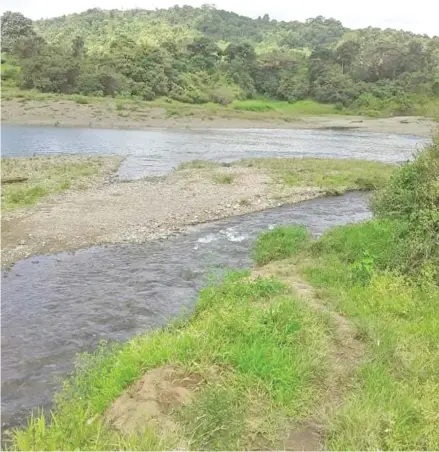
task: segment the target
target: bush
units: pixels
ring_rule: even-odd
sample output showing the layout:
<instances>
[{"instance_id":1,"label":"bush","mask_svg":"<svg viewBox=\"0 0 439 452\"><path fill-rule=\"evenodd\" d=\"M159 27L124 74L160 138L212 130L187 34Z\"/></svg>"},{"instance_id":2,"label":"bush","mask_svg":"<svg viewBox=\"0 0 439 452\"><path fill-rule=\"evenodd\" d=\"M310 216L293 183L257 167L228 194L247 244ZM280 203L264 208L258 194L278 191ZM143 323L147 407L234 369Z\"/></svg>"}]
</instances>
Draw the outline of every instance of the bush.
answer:
<instances>
[{"instance_id":1,"label":"bush","mask_svg":"<svg viewBox=\"0 0 439 452\"><path fill-rule=\"evenodd\" d=\"M256 241L253 248L252 256L257 265L261 266L273 261L289 257L303 249L309 240L310 236L306 228L302 226L279 226L272 230L261 234Z\"/></svg>"},{"instance_id":2,"label":"bush","mask_svg":"<svg viewBox=\"0 0 439 452\"><path fill-rule=\"evenodd\" d=\"M210 94L210 101L216 103L223 105L228 105L236 98L234 90L230 87L224 86L214 88Z\"/></svg>"},{"instance_id":3,"label":"bush","mask_svg":"<svg viewBox=\"0 0 439 452\"><path fill-rule=\"evenodd\" d=\"M372 209L377 217L394 219L407 224L407 228L401 240L399 261L397 266L405 272L410 273L421 271L423 267L431 265L436 268L436 273L439 278L439 223L439 135L430 147L418 155L414 161L405 164L394 173L386 187L375 194L372 200Z\"/></svg>"}]
</instances>

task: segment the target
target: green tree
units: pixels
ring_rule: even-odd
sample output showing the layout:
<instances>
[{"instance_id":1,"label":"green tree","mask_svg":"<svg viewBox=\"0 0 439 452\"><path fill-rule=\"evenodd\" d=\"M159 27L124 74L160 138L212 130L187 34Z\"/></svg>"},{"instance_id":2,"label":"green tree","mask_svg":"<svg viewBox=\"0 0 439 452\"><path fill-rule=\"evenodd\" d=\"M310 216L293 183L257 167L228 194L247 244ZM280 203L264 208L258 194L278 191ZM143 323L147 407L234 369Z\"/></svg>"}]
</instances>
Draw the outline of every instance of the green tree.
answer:
<instances>
[{"instance_id":1,"label":"green tree","mask_svg":"<svg viewBox=\"0 0 439 452\"><path fill-rule=\"evenodd\" d=\"M12 51L13 44L19 39L24 38L32 38L36 36L33 27L32 20L17 12L6 11L0 18L1 38L2 51L7 53Z\"/></svg>"}]
</instances>

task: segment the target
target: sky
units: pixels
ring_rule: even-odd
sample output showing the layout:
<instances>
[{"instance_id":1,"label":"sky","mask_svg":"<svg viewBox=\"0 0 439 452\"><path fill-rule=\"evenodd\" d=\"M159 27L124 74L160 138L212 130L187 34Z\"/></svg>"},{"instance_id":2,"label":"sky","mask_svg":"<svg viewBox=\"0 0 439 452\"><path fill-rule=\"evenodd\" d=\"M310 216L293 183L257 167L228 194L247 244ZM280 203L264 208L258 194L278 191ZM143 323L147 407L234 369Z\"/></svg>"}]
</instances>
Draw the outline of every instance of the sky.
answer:
<instances>
[{"instance_id":1,"label":"sky","mask_svg":"<svg viewBox=\"0 0 439 452\"><path fill-rule=\"evenodd\" d=\"M435 0L418 0L414 1L394 0L366 0L361 1L337 0L300 0L295 2L284 0L257 1L253 0L186 0L182 1L176 0L77 0L73 1L47 0L1 0L0 12L7 10L18 11L28 17L35 19L52 17L75 12L80 12L90 8L118 9L142 8L147 9L166 8L177 4L181 5L186 4L194 6L200 6L205 3L213 3L217 8L231 11L254 18L268 13L272 19L283 20L302 20L320 15L327 17L333 17L339 20L346 26L352 28L360 28L370 26L385 28L394 28L407 30L422 34L439 35L439 23L436 12Z\"/></svg>"}]
</instances>

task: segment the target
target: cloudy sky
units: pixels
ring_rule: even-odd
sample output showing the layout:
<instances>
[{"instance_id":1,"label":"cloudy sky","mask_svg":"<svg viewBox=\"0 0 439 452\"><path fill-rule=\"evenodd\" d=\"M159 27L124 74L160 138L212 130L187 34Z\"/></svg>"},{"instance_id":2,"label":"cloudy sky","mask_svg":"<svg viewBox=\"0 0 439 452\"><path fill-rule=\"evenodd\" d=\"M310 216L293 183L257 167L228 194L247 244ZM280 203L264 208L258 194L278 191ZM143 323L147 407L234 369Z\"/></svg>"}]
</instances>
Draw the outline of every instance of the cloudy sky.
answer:
<instances>
[{"instance_id":1,"label":"cloudy sky","mask_svg":"<svg viewBox=\"0 0 439 452\"><path fill-rule=\"evenodd\" d=\"M430 35L439 35L439 25L436 12L435 1L429 0L406 1L400 0L364 0L360 1L338 0L309 0L293 2L286 0L257 1L253 0L218 0L214 1L198 0L187 0L183 1L173 0L78 0L72 1L46 0L2 0L0 9L1 13L6 10L18 11L33 19L46 18L74 12L80 12L89 8L98 7L104 9L116 8L121 9L140 8L151 9L168 7L177 4L187 4L198 7L204 3L214 3L217 8L229 10L252 17L256 17L268 13L270 17L279 20L302 20L319 15L340 19L344 25L353 28L358 28L371 25L383 28L399 28L408 30L418 33L426 33Z\"/></svg>"}]
</instances>

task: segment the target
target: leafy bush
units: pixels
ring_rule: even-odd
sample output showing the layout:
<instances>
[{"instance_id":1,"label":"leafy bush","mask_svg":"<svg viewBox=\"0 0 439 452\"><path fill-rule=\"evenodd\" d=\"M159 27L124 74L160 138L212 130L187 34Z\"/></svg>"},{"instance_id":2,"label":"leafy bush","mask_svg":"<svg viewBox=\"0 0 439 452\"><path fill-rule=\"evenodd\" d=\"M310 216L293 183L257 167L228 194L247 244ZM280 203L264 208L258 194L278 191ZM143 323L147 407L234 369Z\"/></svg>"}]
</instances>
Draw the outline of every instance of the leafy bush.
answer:
<instances>
[{"instance_id":1,"label":"leafy bush","mask_svg":"<svg viewBox=\"0 0 439 452\"><path fill-rule=\"evenodd\" d=\"M398 266L408 273L421 270L424 266L431 265L437 269L439 268L439 136L436 136L432 145L427 149L420 153L414 161L407 163L394 172L387 186L376 193L372 200L372 211L380 218L388 218L397 220L408 225L401 241L399 261Z\"/></svg>"},{"instance_id":2,"label":"leafy bush","mask_svg":"<svg viewBox=\"0 0 439 452\"><path fill-rule=\"evenodd\" d=\"M221 86L213 89L210 94L210 101L216 103L223 105L227 105L231 103L236 97L234 90L230 87L225 86Z\"/></svg>"}]
</instances>

